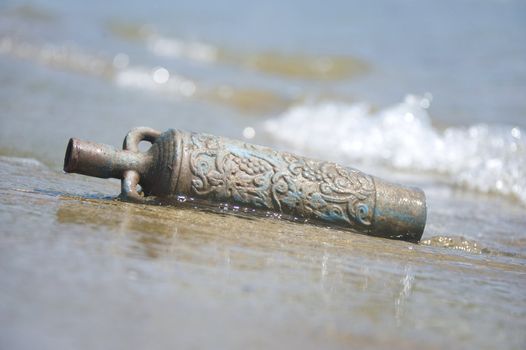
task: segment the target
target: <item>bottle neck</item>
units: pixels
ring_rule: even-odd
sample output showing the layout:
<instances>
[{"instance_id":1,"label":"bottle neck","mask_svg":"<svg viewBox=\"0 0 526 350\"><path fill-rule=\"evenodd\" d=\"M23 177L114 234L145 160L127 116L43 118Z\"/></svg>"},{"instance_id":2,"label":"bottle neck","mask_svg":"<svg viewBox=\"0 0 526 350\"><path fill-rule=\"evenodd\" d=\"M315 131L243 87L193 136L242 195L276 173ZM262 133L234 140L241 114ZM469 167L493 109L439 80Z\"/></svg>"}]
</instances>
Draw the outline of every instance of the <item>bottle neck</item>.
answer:
<instances>
[{"instance_id":1,"label":"bottle neck","mask_svg":"<svg viewBox=\"0 0 526 350\"><path fill-rule=\"evenodd\" d=\"M151 161L151 157L143 153L124 150L119 150L109 145L99 144L73 138L69 140L64 161L64 171L68 173L75 173L102 178L113 178L122 179L124 172L128 170L134 170L143 175L148 171Z\"/></svg>"}]
</instances>

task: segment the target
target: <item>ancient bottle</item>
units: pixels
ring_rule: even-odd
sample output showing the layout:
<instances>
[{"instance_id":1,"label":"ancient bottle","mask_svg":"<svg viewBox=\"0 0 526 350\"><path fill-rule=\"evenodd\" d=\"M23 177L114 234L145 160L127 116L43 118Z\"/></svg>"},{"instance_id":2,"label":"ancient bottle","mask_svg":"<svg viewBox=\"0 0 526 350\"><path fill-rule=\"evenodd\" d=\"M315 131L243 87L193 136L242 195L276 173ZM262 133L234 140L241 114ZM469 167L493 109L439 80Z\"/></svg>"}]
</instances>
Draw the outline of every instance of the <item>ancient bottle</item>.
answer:
<instances>
[{"instance_id":1,"label":"ancient bottle","mask_svg":"<svg viewBox=\"0 0 526 350\"><path fill-rule=\"evenodd\" d=\"M121 198L133 201L143 201L150 196L162 198L174 198L182 196L206 200L215 203L229 203L234 205L285 214L312 222L346 229L371 235L416 242L422 237L426 219L426 204L424 192L419 189L393 184L355 169L331 162L315 160L232 139L205 134L171 129L163 133L142 126L127 133L122 150L106 145L72 139L68 143L64 164L64 171L103 178L121 178ZM153 144L147 152L141 152L138 146L140 141L147 141ZM141 194L136 190L140 184Z\"/></svg>"}]
</instances>

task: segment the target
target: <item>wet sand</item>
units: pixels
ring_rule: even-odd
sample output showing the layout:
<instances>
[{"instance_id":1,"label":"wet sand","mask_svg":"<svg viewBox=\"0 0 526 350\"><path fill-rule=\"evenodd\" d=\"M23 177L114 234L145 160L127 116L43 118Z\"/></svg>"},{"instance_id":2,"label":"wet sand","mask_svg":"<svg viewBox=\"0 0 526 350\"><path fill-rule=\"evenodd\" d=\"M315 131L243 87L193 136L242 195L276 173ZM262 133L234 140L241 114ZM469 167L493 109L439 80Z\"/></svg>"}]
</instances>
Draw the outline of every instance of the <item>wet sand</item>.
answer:
<instances>
[{"instance_id":1,"label":"wet sand","mask_svg":"<svg viewBox=\"0 0 526 350\"><path fill-rule=\"evenodd\" d=\"M123 203L111 197L120 190L117 182L64 174L35 161L19 158L2 157L0 161L2 241L0 251L2 343L10 348L32 348L37 340L40 348L89 348L107 346L124 349L131 346L154 347L313 348L438 348L467 345L481 349L494 348L496 344L505 343L511 348L521 348L525 311L517 306L525 304L525 241L515 241L513 251L500 251L497 245L491 248L478 246L457 236L456 242L445 242L439 235L451 235L451 229L471 220L473 227L491 213L473 210L477 199L466 199L454 209L456 216L436 205L455 195L444 188L427 190L431 209L425 242L416 244L370 237L343 231L290 222L274 218L240 217L217 206L214 213L191 204L169 207ZM523 212L495 198L494 205L504 207L506 224L493 227L486 225L481 231L500 229L511 235L506 226L524 225ZM507 237L503 236L501 245L505 246Z\"/></svg>"}]
</instances>

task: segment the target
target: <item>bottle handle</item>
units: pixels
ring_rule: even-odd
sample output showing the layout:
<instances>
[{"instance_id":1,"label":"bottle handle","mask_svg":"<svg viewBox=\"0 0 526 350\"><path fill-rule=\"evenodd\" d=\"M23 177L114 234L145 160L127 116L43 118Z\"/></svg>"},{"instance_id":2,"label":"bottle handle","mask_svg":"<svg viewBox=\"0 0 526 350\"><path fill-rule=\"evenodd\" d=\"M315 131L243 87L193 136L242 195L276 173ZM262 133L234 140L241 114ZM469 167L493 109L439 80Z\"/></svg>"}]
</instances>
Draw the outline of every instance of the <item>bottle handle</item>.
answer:
<instances>
[{"instance_id":1,"label":"bottle handle","mask_svg":"<svg viewBox=\"0 0 526 350\"><path fill-rule=\"evenodd\" d=\"M146 141L154 144L160 135L160 132L151 128L145 127L138 127L131 130L126 136L123 143L123 150L140 153L139 144L142 141ZM121 182L121 193L119 197L124 200L128 201L141 202L145 201L144 197L137 190L140 180L140 175L138 171L134 170L125 170Z\"/></svg>"}]
</instances>

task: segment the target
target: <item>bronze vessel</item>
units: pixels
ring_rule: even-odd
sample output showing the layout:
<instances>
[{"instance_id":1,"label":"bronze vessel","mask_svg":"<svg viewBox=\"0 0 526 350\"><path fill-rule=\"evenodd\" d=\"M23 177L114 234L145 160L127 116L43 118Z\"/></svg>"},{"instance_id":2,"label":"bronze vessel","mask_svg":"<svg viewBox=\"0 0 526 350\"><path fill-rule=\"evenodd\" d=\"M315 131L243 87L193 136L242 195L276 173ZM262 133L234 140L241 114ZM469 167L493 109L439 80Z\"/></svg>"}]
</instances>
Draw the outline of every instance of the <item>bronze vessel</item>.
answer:
<instances>
[{"instance_id":1,"label":"bronze vessel","mask_svg":"<svg viewBox=\"0 0 526 350\"><path fill-rule=\"evenodd\" d=\"M315 160L253 144L211 135L171 129L163 133L150 128L140 127L130 131L124 140L123 151L110 146L88 142L72 138L68 144L64 162L64 171L103 178L121 178L121 199L133 201L145 201L146 197L173 198L180 196L207 200L216 203L226 203L284 214L305 219L311 222L333 226L371 235L417 242L422 236L426 219L426 202L423 190L393 184L355 169L330 162ZM141 152L138 145L143 140L153 144L147 152ZM137 189L140 184L141 194Z\"/></svg>"}]
</instances>

